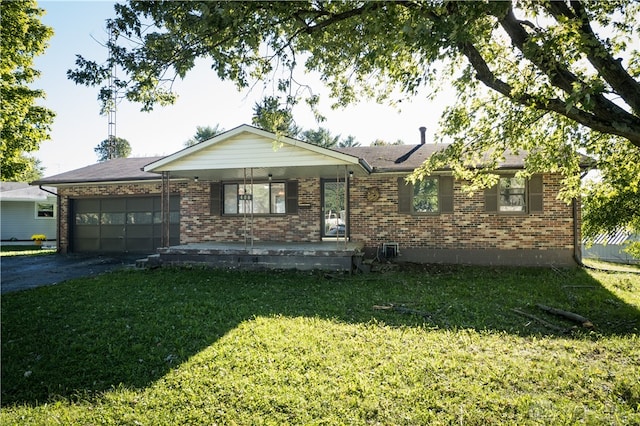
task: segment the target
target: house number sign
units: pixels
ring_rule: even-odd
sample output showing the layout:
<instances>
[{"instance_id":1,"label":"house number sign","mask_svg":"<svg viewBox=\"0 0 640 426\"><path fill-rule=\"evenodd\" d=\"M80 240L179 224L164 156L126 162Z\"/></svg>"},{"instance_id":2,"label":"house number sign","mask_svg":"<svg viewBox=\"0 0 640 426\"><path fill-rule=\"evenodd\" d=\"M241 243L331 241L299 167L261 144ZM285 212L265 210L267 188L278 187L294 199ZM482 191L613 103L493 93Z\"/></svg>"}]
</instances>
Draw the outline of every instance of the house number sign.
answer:
<instances>
[{"instance_id":1,"label":"house number sign","mask_svg":"<svg viewBox=\"0 0 640 426\"><path fill-rule=\"evenodd\" d=\"M240 201L252 201L252 194L241 194L237 196Z\"/></svg>"}]
</instances>

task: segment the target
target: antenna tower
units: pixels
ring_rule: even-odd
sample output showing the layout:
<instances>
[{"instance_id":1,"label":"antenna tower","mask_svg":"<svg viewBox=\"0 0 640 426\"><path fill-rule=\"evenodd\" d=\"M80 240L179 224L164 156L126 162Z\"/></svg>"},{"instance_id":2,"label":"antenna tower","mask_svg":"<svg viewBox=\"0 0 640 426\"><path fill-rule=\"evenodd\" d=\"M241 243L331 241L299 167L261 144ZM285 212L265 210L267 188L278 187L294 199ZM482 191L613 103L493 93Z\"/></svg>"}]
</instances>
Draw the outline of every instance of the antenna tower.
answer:
<instances>
[{"instance_id":1,"label":"antenna tower","mask_svg":"<svg viewBox=\"0 0 640 426\"><path fill-rule=\"evenodd\" d=\"M108 23L109 32L108 57L108 62L111 66L109 81L110 99L108 103L107 117L108 119L108 159L112 159L117 156L116 149L116 110L117 98L116 75L116 63L112 60L111 47L115 44L118 34L116 29Z\"/></svg>"}]
</instances>

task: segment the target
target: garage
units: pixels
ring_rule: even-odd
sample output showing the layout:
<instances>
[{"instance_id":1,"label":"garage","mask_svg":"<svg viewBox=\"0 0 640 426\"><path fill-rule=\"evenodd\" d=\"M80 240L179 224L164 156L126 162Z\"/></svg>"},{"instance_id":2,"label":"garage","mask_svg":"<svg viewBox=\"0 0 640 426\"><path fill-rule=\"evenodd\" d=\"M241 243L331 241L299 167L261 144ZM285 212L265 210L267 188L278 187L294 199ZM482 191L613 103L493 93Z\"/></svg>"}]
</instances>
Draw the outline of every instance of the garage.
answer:
<instances>
[{"instance_id":1,"label":"garage","mask_svg":"<svg viewBox=\"0 0 640 426\"><path fill-rule=\"evenodd\" d=\"M71 199L70 233L71 251L78 253L83 252L131 252L150 253L162 246L162 219L161 196L131 196L129 197L82 198ZM179 245L180 235L180 201L179 196L169 198L169 245Z\"/></svg>"}]
</instances>

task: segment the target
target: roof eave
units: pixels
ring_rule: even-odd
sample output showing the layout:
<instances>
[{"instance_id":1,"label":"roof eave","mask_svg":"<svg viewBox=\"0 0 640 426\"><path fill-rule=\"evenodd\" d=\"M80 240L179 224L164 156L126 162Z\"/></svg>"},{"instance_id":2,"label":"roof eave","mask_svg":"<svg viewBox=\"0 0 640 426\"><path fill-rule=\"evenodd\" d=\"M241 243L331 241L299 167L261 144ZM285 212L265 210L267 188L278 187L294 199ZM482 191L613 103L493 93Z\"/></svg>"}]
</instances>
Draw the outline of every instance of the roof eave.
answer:
<instances>
[{"instance_id":1,"label":"roof eave","mask_svg":"<svg viewBox=\"0 0 640 426\"><path fill-rule=\"evenodd\" d=\"M44 185L53 187L66 186L78 186L102 184L117 184L147 182L161 182L161 176L153 176L151 177L130 178L98 180L75 180L53 181L35 181L30 184L33 185Z\"/></svg>"}]
</instances>

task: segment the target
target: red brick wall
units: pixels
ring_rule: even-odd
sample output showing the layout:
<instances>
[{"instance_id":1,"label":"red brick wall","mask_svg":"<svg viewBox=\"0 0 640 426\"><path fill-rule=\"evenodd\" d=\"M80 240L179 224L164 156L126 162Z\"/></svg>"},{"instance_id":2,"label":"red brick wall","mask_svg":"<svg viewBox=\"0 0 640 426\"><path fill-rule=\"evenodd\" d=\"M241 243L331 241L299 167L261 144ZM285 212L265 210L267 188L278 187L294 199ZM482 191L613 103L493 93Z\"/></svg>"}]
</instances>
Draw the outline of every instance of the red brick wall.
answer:
<instances>
[{"instance_id":1,"label":"red brick wall","mask_svg":"<svg viewBox=\"0 0 640 426\"><path fill-rule=\"evenodd\" d=\"M298 214L271 216L264 216L254 215L253 219L249 216L222 216L210 213L210 185L206 183L189 182L186 193L181 200L181 242L185 244L190 243L209 241L244 241L245 233L253 236L255 241L267 241L304 242L320 240L320 194L319 181L312 179L303 179L298 182L299 187Z\"/></svg>"},{"instance_id":2,"label":"red brick wall","mask_svg":"<svg viewBox=\"0 0 640 426\"><path fill-rule=\"evenodd\" d=\"M392 177L378 176L363 178L356 178L351 184L351 238L356 241L363 241L367 247L375 247L384 242L397 242L403 247L448 249L573 249L573 215L572 206L557 199L557 195L560 188L560 175L545 175L543 181L544 189L543 212L532 214L502 214L485 212L483 191L470 195L461 192L462 182L454 181L454 213L418 216L398 213L397 176ZM367 188L378 187L380 191L380 198L374 202L368 202L365 196Z\"/></svg>"},{"instance_id":3,"label":"red brick wall","mask_svg":"<svg viewBox=\"0 0 640 426\"><path fill-rule=\"evenodd\" d=\"M454 212L430 216L416 216L398 213L397 176L374 175L366 178L354 178L350 185L350 235L352 241L363 242L366 247L376 247L385 242L396 242L403 248L468 250L483 249L516 250L528 249L573 251L574 240L573 207L556 198L560 185L560 176L547 174L544 178L544 211L536 214L501 214L484 212L484 195L481 191L471 196L461 192L461 182L455 181ZM176 181L171 183L171 193L180 193L181 207L180 240L182 244L210 241L243 241L245 233L245 218L212 214L210 210L210 183ZM320 240L320 183L318 179L300 179L299 185L298 213L281 216L254 216L253 221L254 239L263 241L314 242ZM151 183L59 187L61 214L60 246L64 252L68 246L68 225L69 198L161 194L161 184ZM365 193L372 186L380 189L380 198L373 202L367 201Z\"/></svg>"}]
</instances>

